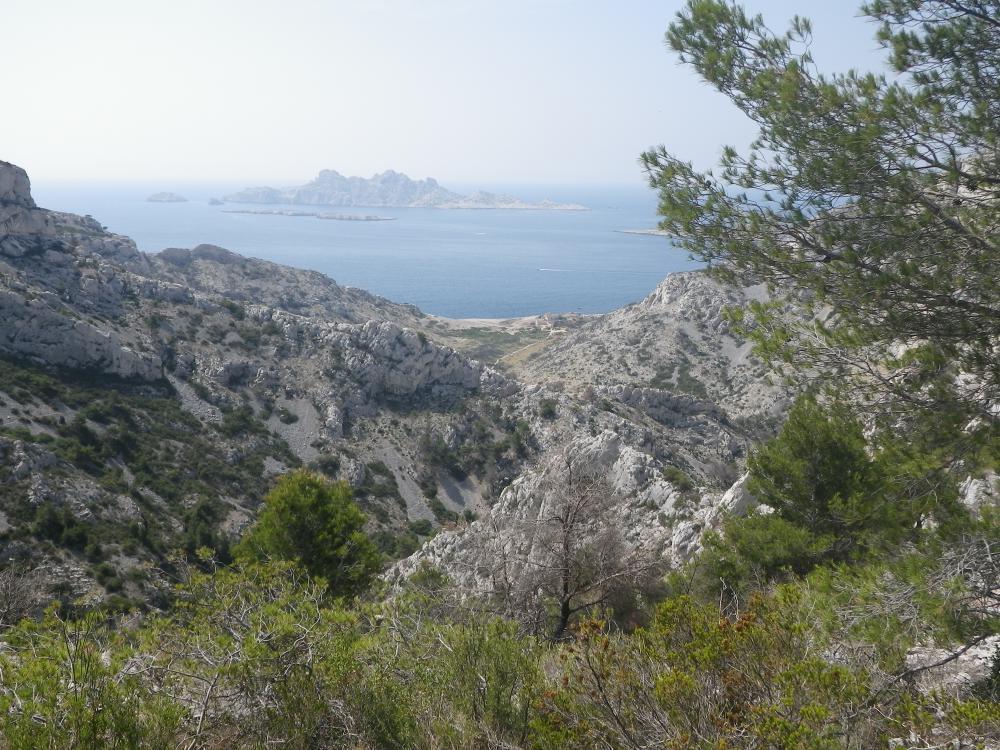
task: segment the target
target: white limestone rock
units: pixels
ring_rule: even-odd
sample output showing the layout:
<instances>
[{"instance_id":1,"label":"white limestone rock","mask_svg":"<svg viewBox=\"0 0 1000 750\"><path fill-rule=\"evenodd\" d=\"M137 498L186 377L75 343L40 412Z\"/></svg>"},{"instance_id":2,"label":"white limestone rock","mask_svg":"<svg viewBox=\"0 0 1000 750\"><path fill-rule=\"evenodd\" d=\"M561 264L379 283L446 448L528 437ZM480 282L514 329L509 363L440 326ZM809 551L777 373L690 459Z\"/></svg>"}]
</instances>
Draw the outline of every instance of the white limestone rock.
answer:
<instances>
[{"instance_id":1,"label":"white limestone rock","mask_svg":"<svg viewBox=\"0 0 1000 750\"><path fill-rule=\"evenodd\" d=\"M933 647L919 647L911 649L906 655L906 667L910 670L923 670L917 674L917 685L920 690L926 693L937 691L957 697L965 697L973 686L989 677L993 664L993 660L1000 651L1000 633L986 638L970 648L962 646L949 649Z\"/></svg>"}]
</instances>

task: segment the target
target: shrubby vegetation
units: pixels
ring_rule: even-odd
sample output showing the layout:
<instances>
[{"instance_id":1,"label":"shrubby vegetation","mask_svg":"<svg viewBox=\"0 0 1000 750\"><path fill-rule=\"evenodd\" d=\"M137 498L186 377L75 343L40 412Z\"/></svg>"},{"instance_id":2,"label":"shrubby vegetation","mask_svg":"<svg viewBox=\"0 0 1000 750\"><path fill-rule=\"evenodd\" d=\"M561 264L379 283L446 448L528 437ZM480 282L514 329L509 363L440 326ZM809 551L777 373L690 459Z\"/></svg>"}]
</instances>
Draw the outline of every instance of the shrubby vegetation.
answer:
<instances>
[{"instance_id":1,"label":"shrubby vegetation","mask_svg":"<svg viewBox=\"0 0 1000 750\"><path fill-rule=\"evenodd\" d=\"M822 563L851 563L926 540L928 526L953 536L961 527L966 513L957 500L955 477L935 476L932 456L902 455L895 437L883 445L866 441L859 422L838 402L823 407L812 396L803 396L795 403L779 436L754 451L747 464L750 471L749 490L767 509L744 518L731 518L726 522L722 534L708 533L696 578L705 589L743 599L745 591L758 589L767 582L805 574Z\"/></svg>"},{"instance_id":2,"label":"shrubby vegetation","mask_svg":"<svg viewBox=\"0 0 1000 750\"><path fill-rule=\"evenodd\" d=\"M293 467L300 463L285 443L271 435L247 405L228 409L218 427L208 427L183 409L168 384L133 383L90 373L45 370L27 363L0 358L0 381L5 392L20 400L24 410L23 427L0 426L0 435L37 445L84 473L103 491L135 503L136 513L129 517L105 507L86 517L77 516L66 506L49 500L33 505L27 501L29 479L0 481L0 505L11 527L0 533L2 541L42 543L94 567L119 554L169 567L168 553L179 548L191 555L203 545L215 549L220 559L228 560L229 535L220 528L228 512L221 497L262 496L270 485L263 475L264 456L272 456ZM99 577L115 591L125 572ZM228 447L239 444L241 460L232 462ZM158 597L158 593L143 586L142 597ZM63 471L57 467L52 476L58 480Z\"/></svg>"},{"instance_id":3,"label":"shrubby vegetation","mask_svg":"<svg viewBox=\"0 0 1000 750\"><path fill-rule=\"evenodd\" d=\"M266 746L385 748L612 748L686 747L883 748L890 737L908 737L916 748L953 737L969 743L997 737L1000 708L993 697L924 696L896 679L901 649L914 640L910 628L960 627L941 618L960 597L956 587L949 602L926 600L917 617L880 632L873 620L855 615L885 598L885 566L849 572L849 586L839 586L845 571L820 565L809 577L771 589L766 585L737 612L721 613L716 602L681 593L654 606L650 625L627 633L599 619L585 619L571 629L572 638L555 641L526 634L518 624L451 597L448 580L430 568L415 577L407 590L391 600L373 596L350 607L331 599L326 581L313 579L294 563L272 559L201 571L192 567L174 589L172 609L128 629L95 614L69 620L53 609L40 622L28 618L2 635L8 649L0 653L2 748L262 747ZM928 556L911 568L911 579L929 583ZM873 653L857 647L863 642L880 647ZM844 640L843 627L859 640Z\"/></svg>"},{"instance_id":4,"label":"shrubby vegetation","mask_svg":"<svg viewBox=\"0 0 1000 750\"><path fill-rule=\"evenodd\" d=\"M41 618L29 617L28 578L9 572L0 579L0 728L0 748L192 747L519 748L873 748L903 736L918 748L953 739L968 743L1000 738L1000 711L992 675L965 697L920 693L906 680L908 648L928 641L973 643L1000 628L1000 519L988 511L977 519L948 504L947 523L914 523L912 512L886 513L879 506L895 506L882 449L860 435L853 420L804 397L777 438L759 449L751 460L751 484L774 512L730 519L723 535L710 538L702 555L668 577L666 589L644 585L656 565L621 548L604 513L613 500L597 478L571 473L547 486L550 514L526 529L547 552L530 560L506 556L502 564L520 566L523 585L477 597L454 586L441 572L427 566L391 597L372 583L380 561L347 486L301 470L280 479L228 565L202 548L196 565L176 565L179 578L160 610L140 618L52 608ZM429 533L429 523L413 523L413 534ZM843 534L851 544L829 544ZM816 441L803 446L803 430Z\"/></svg>"},{"instance_id":5,"label":"shrubby vegetation","mask_svg":"<svg viewBox=\"0 0 1000 750\"><path fill-rule=\"evenodd\" d=\"M906 679L905 652L921 642L972 642L1000 629L1000 518L987 512L978 519L953 509L948 524L914 526L910 514L866 513L882 541L868 543L865 523L856 527L859 542L842 549L828 544L827 523L840 523L836 499L860 491L851 478L878 465L879 454L853 428L809 398L801 401L781 434L751 461L751 481L774 512L732 520L697 559L668 577L666 589L644 588L640 599L624 595L651 569L647 560L610 554L618 546L602 514L610 496L597 479L581 474L545 488L553 519L575 519L567 524L540 519L530 533L551 552L518 562L525 585L476 597L427 566L391 597L372 584L379 560L347 487L302 470L281 478L227 566L203 548L198 565L181 565L165 609L137 620L52 609L39 619L4 615L25 610L25 591L13 574L0 578L0 722L3 748L204 747L505 748L874 748L902 736L921 749L955 739L968 743L1000 738L994 673L965 697L919 693ZM844 449L832 464L792 440L802 428ZM872 481L878 503L884 501L884 481ZM413 533L427 534L430 524L413 523ZM773 484L780 468L790 480Z\"/></svg>"},{"instance_id":6,"label":"shrubby vegetation","mask_svg":"<svg viewBox=\"0 0 1000 750\"><path fill-rule=\"evenodd\" d=\"M443 470L460 482L471 474L483 476L488 467L509 466L526 458L535 446L529 423L523 420L508 420L507 433L498 439L487 420L477 419L473 425L472 433L455 449L450 448L440 436L426 434L421 437L419 446L422 459L432 471ZM556 414L554 402L550 414L546 412L542 418L553 418Z\"/></svg>"}]
</instances>

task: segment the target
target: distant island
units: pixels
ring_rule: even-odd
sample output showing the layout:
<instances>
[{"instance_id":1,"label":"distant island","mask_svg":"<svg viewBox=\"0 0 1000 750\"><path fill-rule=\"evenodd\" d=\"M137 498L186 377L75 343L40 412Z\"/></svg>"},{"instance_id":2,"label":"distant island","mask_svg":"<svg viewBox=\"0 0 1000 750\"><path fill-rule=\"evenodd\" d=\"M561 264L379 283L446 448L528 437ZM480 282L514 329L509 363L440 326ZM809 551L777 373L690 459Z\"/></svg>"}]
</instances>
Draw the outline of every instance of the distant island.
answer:
<instances>
[{"instance_id":1,"label":"distant island","mask_svg":"<svg viewBox=\"0 0 1000 750\"><path fill-rule=\"evenodd\" d=\"M175 203L180 202L187 202L186 198L176 193L170 192L159 192L151 195L147 198L147 202Z\"/></svg>"},{"instance_id":2,"label":"distant island","mask_svg":"<svg viewBox=\"0 0 1000 750\"><path fill-rule=\"evenodd\" d=\"M416 181L404 174L389 170L368 178L344 176L333 170L322 170L314 181L302 186L289 188L254 187L223 197L226 202L243 203L305 205L317 206L470 209L559 210L589 210L584 206L577 204L562 204L546 200L535 203L526 202L511 196L479 191L469 195L464 195L447 190L432 178Z\"/></svg>"},{"instance_id":3,"label":"distant island","mask_svg":"<svg viewBox=\"0 0 1000 750\"><path fill-rule=\"evenodd\" d=\"M627 230L614 230L620 233L637 235L658 236L666 237L670 235L666 230L658 229L629 229Z\"/></svg>"},{"instance_id":4,"label":"distant island","mask_svg":"<svg viewBox=\"0 0 1000 750\"><path fill-rule=\"evenodd\" d=\"M380 221L393 221L397 217L386 217L374 215L336 214L305 211L274 209L223 209L223 213L262 215L274 215L294 217L311 217L328 220L373 222Z\"/></svg>"},{"instance_id":5,"label":"distant island","mask_svg":"<svg viewBox=\"0 0 1000 750\"><path fill-rule=\"evenodd\" d=\"M224 205L224 201L221 200L213 197L208 200L208 204L213 206Z\"/></svg>"}]
</instances>

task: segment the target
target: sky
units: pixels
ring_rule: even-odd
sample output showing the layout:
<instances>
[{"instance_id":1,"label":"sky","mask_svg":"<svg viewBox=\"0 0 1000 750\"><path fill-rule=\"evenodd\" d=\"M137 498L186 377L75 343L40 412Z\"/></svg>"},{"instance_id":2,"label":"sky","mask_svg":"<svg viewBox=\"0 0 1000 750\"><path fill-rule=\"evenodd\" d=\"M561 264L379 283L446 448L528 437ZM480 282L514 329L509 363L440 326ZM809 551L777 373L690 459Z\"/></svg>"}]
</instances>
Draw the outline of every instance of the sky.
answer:
<instances>
[{"instance_id":1,"label":"sky","mask_svg":"<svg viewBox=\"0 0 1000 750\"><path fill-rule=\"evenodd\" d=\"M643 178L636 159L645 148L658 144L704 168L716 162L723 144L746 145L754 131L747 120L667 50L662 35L684 0L109 0L2 0L4 64L0 70L0 159L22 165L36 181L210 181L288 185L305 183L324 167L365 176L390 168L417 178L432 176L447 183L640 184ZM858 16L854 0L744 0L744 7L762 13L772 28L781 29L796 12L814 20L814 56L822 69L881 68L883 58L871 22Z\"/></svg>"}]
</instances>

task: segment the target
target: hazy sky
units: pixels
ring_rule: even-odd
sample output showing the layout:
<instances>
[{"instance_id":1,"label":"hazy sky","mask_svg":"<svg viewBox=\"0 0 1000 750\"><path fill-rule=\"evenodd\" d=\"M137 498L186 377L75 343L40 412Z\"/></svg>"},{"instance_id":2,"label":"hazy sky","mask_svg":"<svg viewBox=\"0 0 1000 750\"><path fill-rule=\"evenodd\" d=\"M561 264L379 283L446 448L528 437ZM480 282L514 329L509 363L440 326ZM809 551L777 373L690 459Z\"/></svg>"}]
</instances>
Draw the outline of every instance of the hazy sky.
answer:
<instances>
[{"instance_id":1,"label":"hazy sky","mask_svg":"<svg viewBox=\"0 0 1000 750\"><path fill-rule=\"evenodd\" d=\"M716 159L722 143L744 144L752 133L747 122L664 47L663 32L683 0L87 0L2 0L3 48L0 158L24 166L35 180L213 180L299 184L324 167L366 176L391 167L415 177L435 176L443 182L640 182L637 155L658 142L704 166ZM855 0L745 0L778 29L796 12L815 21L814 55L823 68L874 67L882 63L871 23L857 17Z\"/></svg>"}]
</instances>

